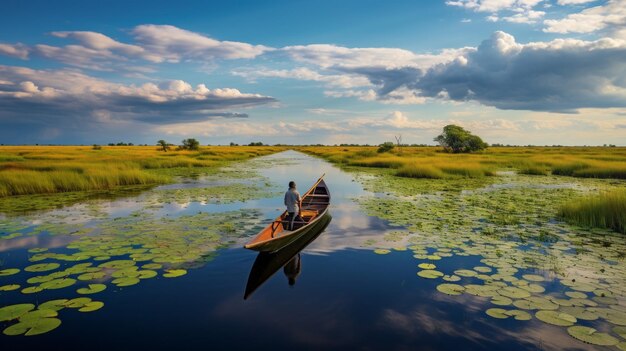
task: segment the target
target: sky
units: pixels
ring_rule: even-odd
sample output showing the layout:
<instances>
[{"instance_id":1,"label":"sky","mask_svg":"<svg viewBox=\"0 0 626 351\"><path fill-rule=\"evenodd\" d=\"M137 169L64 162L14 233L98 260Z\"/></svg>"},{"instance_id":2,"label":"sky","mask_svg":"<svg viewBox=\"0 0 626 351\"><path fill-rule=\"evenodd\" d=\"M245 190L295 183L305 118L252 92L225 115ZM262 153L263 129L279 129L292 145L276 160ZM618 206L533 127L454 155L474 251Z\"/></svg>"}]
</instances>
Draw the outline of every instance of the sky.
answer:
<instances>
[{"instance_id":1,"label":"sky","mask_svg":"<svg viewBox=\"0 0 626 351\"><path fill-rule=\"evenodd\" d=\"M486 142L519 145L626 145L626 0L482 0L374 1L370 0L268 1L4 1L0 15L0 144L104 144L120 141L154 145L159 138L175 144L188 137L210 145L259 141L269 144L379 144L400 135L405 144L432 144L444 125L457 124L482 137Z\"/></svg>"}]
</instances>

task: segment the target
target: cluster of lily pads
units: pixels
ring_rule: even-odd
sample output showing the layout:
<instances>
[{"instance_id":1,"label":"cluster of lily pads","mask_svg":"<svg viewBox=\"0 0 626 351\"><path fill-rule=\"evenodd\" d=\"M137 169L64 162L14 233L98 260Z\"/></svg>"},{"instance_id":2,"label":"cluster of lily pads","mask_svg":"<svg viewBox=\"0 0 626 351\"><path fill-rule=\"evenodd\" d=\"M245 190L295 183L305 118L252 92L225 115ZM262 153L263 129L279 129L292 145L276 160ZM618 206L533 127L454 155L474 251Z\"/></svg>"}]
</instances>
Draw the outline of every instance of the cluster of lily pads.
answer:
<instances>
[{"instance_id":1,"label":"cluster of lily pads","mask_svg":"<svg viewBox=\"0 0 626 351\"><path fill-rule=\"evenodd\" d=\"M247 210L221 213L201 213L173 218L157 217L141 212L128 216L100 222L90 227L82 228L78 237L68 245L59 249L33 248L28 251L31 265L21 268L0 268L0 292L9 293L34 294L73 287L75 294L82 295L98 294L113 286L119 288L135 285L144 280L158 277L173 278L185 275L188 269L202 266L213 258L217 250L259 228L262 217L258 211ZM56 300L41 304L37 308L32 304L11 305L0 308L0 321L18 321L4 329L5 335L37 335L59 327L58 311L64 308L78 308L82 312L90 312L102 307L104 303L81 297L68 300Z\"/></svg>"},{"instance_id":2,"label":"cluster of lily pads","mask_svg":"<svg viewBox=\"0 0 626 351\"><path fill-rule=\"evenodd\" d=\"M478 180L463 184L459 180L433 182L420 180L406 180L382 175L361 178L366 187L379 192L378 196L358 199L362 206L370 214L386 219L391 223L405 228L386 234L381 242L368 244L377 246L375 253L388 254L394 250L411 250L418 261L418 276L424 279L442 280L436 290L449 296L471 295L483 300L486 315L496 319L512 319L520 321L535 319L548 324L565 327L571 336L581 341L595 345L614 346L626 351L626 238L607 230L574 227L555 220L556 206L582 189L593 189L607 184L592 180L577 180L573 183L564 183L563 178L518 176L514 177L494 177L488 180ZM453 260L459 256L475 256L481 263L468 268L462 265L468 260ZM443 260L448 260L445 265L439 264Z\"/></svg>"}]
</instances>

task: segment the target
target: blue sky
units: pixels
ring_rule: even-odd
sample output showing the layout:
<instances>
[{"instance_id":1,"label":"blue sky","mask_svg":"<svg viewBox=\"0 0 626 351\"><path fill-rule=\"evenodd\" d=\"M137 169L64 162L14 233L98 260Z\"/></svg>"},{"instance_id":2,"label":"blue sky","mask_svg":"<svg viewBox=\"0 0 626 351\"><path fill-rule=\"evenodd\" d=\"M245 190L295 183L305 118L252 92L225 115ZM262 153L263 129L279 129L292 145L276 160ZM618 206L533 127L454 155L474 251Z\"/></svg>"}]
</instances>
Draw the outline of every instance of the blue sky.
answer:
<instances>
[{"instance_id":1,"label":"blue sky","mask_svg":"<svg viewBox=\"0 0 626 351\"><path fill-rule=\"evenodd\" d=\"M491 143L589 145L626 143L626 0L518 0L362 1L242 1L220 2L202 1L4 2L0 20L0 143L84 144L128 141L151 144L162 138L174 143L191 136L206 144L246 143L254 140L269 143L380 143L400 134L407 143L430 143L445 124L461 124Z\"/></svg>"}]
</instances>

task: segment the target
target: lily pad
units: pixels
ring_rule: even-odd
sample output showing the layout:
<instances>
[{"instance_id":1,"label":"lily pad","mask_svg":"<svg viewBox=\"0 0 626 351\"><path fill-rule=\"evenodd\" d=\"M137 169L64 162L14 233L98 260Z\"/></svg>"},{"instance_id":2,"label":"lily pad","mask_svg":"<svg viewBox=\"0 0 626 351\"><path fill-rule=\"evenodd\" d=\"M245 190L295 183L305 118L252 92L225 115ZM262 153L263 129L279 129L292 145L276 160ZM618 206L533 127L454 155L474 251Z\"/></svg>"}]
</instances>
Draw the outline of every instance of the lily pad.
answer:
<instances>
[{"instance_id":1,"label":"lily pad","mask_svg":"<svg viewBox=\"0 0 626 351\"><path fill-rule=\"evenodd\" d=\"M606 333L599 333L596 329L584 326L570 326L567 330L570 335L575 338L579 340L593 345L606 346L612 346L618 344L619 340L610 335Z\"/></svg>"},{"instance_id":2,"label":"lily pad","mask_svg":"<svg viewBox=\"0 0 626 351\"><path fill-rule=\"evenodd\" d=\"M69 300L65 303L65 307L72 308L80 308L84 306L86 304L92 301L93 300L91 298L83 297L80 298L76 298Z\"/></svg>"},{"instance_id":3,"label":"lily pad","mask_svg":"<svg viewBox=\"0 0 626 351\"><path fill-rule=\"evenodd\" d=\"M103 272L93 272L91 273L85 273L78 276L77 279L82 281L95 280L101 279L105 277L107 273Z\"/></svg>"},{"instance_id":4,"label":"lily pad","mask_svg":"<svg viewBox=\"0 0 626 351\"><path fill-rule=\"evenodd\" d=\"M437 286L436 289L441 292L448 295L461 295L465 289L463 286L457 284L453 284L445 283Z\"/></svg>"},{"instance_id":5,"label":"lily pad","mask_svg":"<svg viewBox=\"0 0 626 351\"><path fill-rule=\"evenodd\" d=\"M429 263L420 263L418 266L419 268L424 269L431 270L436 268L436 265Z\"/></svg>"},{"instance_id":6,"label":"lily pad","mask_svg":"<svg viewBox=\"0 0 626 351\"><path fill-rule=\"evenodd\" d=\"M104 284L89 284L87 288L79 288L76 293L83 294L94 294L102 291L106 289L106 285Z\"/></svg>"},{"instance_id":7,"label":"lily pad","mask_svg":"<svg viewBox=\"0 0 626 351\"><path fill-rule=\"evenodd\" d=\"M11 320L16 319L35 308L35 304L16 304L14 305L7 306L0 308L0 321L7 321Z\"/></svg>"},{"instance_id":8,"label":"lily pad","mask_svg":"<svg viewBox=\"0 0 626 351\"><path fill-rule=\"evenodd\" d=\"M463 277L473 277L477 275L477 272L472 270L462 269L454 271L454 274Z\"/></svg>"},{"instance_id":9,"label":"lily pad","mask_svg":"<svg viewBox=\"0 0 626 351\"><path fill-rule=\"evenodd\" d=\"M14 268L8 268L10 269L6 269L0 270L0 276L8 276L16 274L20 272L20 269Z\"/></svg>"},{"instance_id":10,"label":"lily pad","mask_svg":"<svg viewBox=\"0 0 626 351\"><path fill-rule=\"evenodd\" d=\"M61 320L54 318L42 318L38 319L30 320L15 324L7 328L2 332L6 335L19 335L23 334L27 336L32 336L41 334L46 333L55 329L61 325Z\"/></svg>"},{"instance_id":11,"label":"lily pad","mask_svg":"<svg viewBox=\"0 0 626 351\"><path fill-rule=\"evenodd\" d=\"M49 309L57 311L61 310L66 307L66 305L69 300L67 299L58 299L54 300L51 300L43 303L38 306L38 309Z\"/></svg>"},{"instance_id":12,"label":"lily pad","mask_svg":"<svg viewBox=\"0 0 626 351\"><path fill-rule=\"evenodd\" d=\"M450 282L456 282L461 280L461 277L454 275L445 275L441 278L444 280Z\"/></svg>"},{"instance_id":13,"label":"lily pad","mask_svg":"<svg viewBox=\"0 0 626 351\"><path fill-rule=\"evenodd\" d=\"M41 272L50 271L56 269L60 267L60 263L56 263L52 262L54 263L44 263L32 265L25 268L24 269L25 271L30 272Z\"/></svg>"},{"instance_id":14,"label":"lily pad","mask_svg":"<svg viewBox=\"0 0 626 351\"><path fill-rule=\"evenodd\" d=\"M36 309L38 310L31 311L26 313L19 317L19 321L22 322L44 318L52 317L56 317L59 313L55 310L51 309Z\"/></svg>"},{"instance_id":15,"label":"lily pad","mask_svg":"<svg viewBox=\"0 0 626 351\"><path fill-rule=\"evenodd\" d=\"M376 254L382 255L389 254L391 251L387 249L375 249L374 252Z\"/></svg>"},{"instance_id":16,"label":"lily pad","mask_svg":"<svg viewBox=\"0 0 626 351\"><path fill-rule=\"evenodd\" d=\"M511 305L513 302L513 300L507 297L497 295L493 297L492 296L491 303L496 305L503 306Z\"/></svg>"},{"instance_id":17,"label":"lily pad","mask_svg":"<svg viewBox=\"0 0 626 351\"><path fill-rule=\"evenodd\" d=\"M82 312L90 312L98 310L104 306L104 303L99 301L93 301L86 304L77 311Z\"/></svg>"},{"instance_id":18,"label":"lily pad","mask_svg":"<svg viewBox=\"0 0 626 351\"><path fill-rule=\"evenodd\" d=\"M575 317L566 313L555 311L540 310L534 314L536 318L546 323L555 325L560 326L572 326L577 320Z\"/></svg>"},{"instance_id":19,"label":"lily pad","mask_svg":"<svg viewBox=\"0 0 626 351\"><path fill-rule=\"evenodd\" d=\"M41 286L30 286L21 290L22 293L25 294L31 294L40 292L44 290Z\"/></svg>"},{"instance_id":20,"label":"lily pad","mask_svg":"<svg viewBox=\"0 0 626 351\"><path fill-rule=\"evenodd\" d=\"M130 286L134 285L140 282L140 278L130 277L124 277L122 278L118 278L113 280L112 283L119 287L123 287Z\"/></svg>"},{"instance_id":21,"label":"lily pad","mask_svg":"<svg viewBox=\"0 0 626 351\"><path fill-rule=\"evenodd\" d=\"M12 291L16 290L20 288L20 285L18 284L10 284L8 285L0 286L0 291Z\"/></svg>"},{"instance_id":22,"label":"lily pad","mask_svg":"<svg viewBox=\"0 0 626 351\"><path fill-rule=\"evenodd\" d=\"M182 276L188 273L187 272L185 269L167 269L163 275L163 277L169 278L173 278ZM440 271L441 275L443 275Z\"/></svg>"},{"instance_id":23,"label":"lily pad","mask_svg":"<svg viewBox=\"0 0 626 351\"><path fill-rule=\"evenodd\" d=\"M515 299L524 298L530 297L531 295L528 291L515 287L509 286L498 290L498 293L503 296Z\"/></svg>"},{"instance_id":24,"label":"lily pad","mask_svg":"<svg viewBox=\"0 0 626 351\"><path fill-rule=\"evenodd\" d=\"M443 276L444 275L442 272L435 270L422 270L418 272L417 275L423 278L430 279L435 279Z\"/></svg>"},{"instance_id":25,"label":"lily pad","mask_svg":"<svg viewBox=\"0 0 626 351\"><path fill-rule=\"evenodd\" d=\"M583 293L584 292L572 291L568 291L564 294L571 298L576 298L585 299L587 298L587 294Z\"/></svg>"},{"instance_id":26,"label":"lily pad","mask_svg":"<svg viewBox=\"0 0 626 351\"><path fill-rule=\"evenodd\" d=\"M63 278L59 279L55 279L47 282L42 283L40 286L44 289L51 289L53 290L65 288L75 284L76 280L72 278Z\"/></svg>"}]
</instances>

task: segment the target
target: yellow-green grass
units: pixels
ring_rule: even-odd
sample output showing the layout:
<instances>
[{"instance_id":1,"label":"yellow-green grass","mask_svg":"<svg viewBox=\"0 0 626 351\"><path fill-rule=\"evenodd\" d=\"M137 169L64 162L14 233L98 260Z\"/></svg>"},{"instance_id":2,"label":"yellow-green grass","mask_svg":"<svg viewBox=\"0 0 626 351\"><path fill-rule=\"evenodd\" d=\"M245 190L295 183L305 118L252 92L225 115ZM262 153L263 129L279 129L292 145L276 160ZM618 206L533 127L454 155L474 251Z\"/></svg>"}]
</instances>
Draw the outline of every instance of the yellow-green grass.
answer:
<instances>
[{"instance_id":1,"label":"yellow-green grass","mask_svg":"<svg viewBox=\"0 0 626 351\"><path fill-rule=\"evenodd\" d=\"M469 154L454 154L444 153L440 147L403 147L401 151L396 148L390 153L381 154L376 152L377 147L302 147L298 150L329 160L330 162L347 165L398 169L397 175L407 177L439 178L456 177L466 177L475 178L493 175L497 170L514 170L521 174L544 175L550 174L579 177L626 179L626 148L620 147L492 147L481 153Z\"/></svg>"},{"instance_id":2,"label":"yellow-green grass","mask_svg":"<svg viewBox=\"0 0 626 351\"><path fill-rule=\"evenodd\" d=\"M284 150L280 147L249 147L245 146L229 147L202 147L197 151L159 151L153 146L136 146L104 147L100 150L94 150L90 147L76 146L0 146L0 197L18 195L113 189L119 186L160 184L170 181L171 177L163 170L183 168L215 168L232 161L243 160Z\"/></svg>"},{"instance_id":3,"label":"yellow-green grass","mask_svg":"<svg viewBox=\"0 0 626 351\"><path fill-rule=\"evenodd\" d=\"M610 228L618 232L626 234L626 190L616 190L618 191L607 192L596 195L574 200L572 202L562 205L559 211L559 215L567 221L581 226Z\"/></svg>"}]
</instances>

